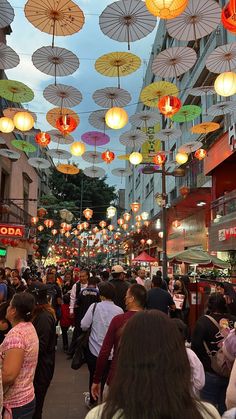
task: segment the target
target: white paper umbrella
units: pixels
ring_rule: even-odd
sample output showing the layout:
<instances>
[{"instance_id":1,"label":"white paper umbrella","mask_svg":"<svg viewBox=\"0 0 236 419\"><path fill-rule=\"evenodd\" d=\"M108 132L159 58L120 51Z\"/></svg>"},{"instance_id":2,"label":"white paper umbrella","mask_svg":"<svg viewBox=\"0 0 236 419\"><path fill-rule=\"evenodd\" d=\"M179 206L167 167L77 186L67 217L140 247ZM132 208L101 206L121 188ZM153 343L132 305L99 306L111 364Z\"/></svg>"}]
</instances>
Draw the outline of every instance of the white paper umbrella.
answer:
<instances>
[{"instance_id":1,"label":"white paper umbrella","mask_svg":"<svg viewBox=\"0 0 236 419\"><path fill-rule=\"evenodd\" d=\"M60 131L55 130L51 130L47 132L51 137L51 141L62 145L68 145L73 143L74 142L74 138L70 135L68 135L64 136Z\"/></svg>"},{"instance_id":2,"label":"white paper umbrella","mask_svg":"<svg viewBox=\"0 0 236 419\"><path fill-rule=\"evenodd\" d=\"M1 0L0 3L0 28L4 28L10 25L12 22L14 18L14 10L10 4L7 0Z\"/></svg>"},{"instance_id":3,"label":"white paper umbrella","mask_svg":"<svg viewBox=\"0 0 236 419\"><path fill-rule=\"evenodd\" d=\"M214 117L222 115L230 114L236 112L236 101L223 101L225 102L220 102L216 104L211 106L208 110L208 114Z\"/></svg>"},{"instance_id":4,"label":"white paper umbrella","mask_svg":"<svg viewBox=\"0 0 236 419\"><path fill-rule=\"evenodd\" d=\"M189 0L188 4L184 12L175 18L167 20L166 27L167 25L167 30L171 37L180 40L187 41L196 40L201 38L209 34L219 26L221 19L221 9L218 3L214 0Z\"/></svg>"},{"instance_id":5,"label":"white paper umbrella","mask_svg":"<svg viewBox=\"0 0 236 419\"><path fill-rule=\"evenodd\" d=\"M0 156L2 156L10 159L11 160L18 160L20 157L21 156L20 153L7 149L0 149Z\"/></svg>"},{"instance_id":6,"label":"white paper umbrella","mask_svg":"<svg viewBox=\"0 0 236 419\"><path fill-rule=\"evenodd\" d=\"M47 155L48 155L53 158L57 158L58 160L62 159L63 160L67 160L71 158L73 156L69 152L62 149L51 149L47 151Z\"/></svg>"},{"instance_id":7,"label":"white paper umbrella","mask_svg":"<svg viewBox=\"0 0 236 419\"><path fill-rule=\"evenodd\" d=\"M192 96L203 96L209 94L215 94L215 91L214 86L198 86L200 87L195 87L190 89L189 92Z\"/></svg>"},{"instance_id":8,"label":"white paper umbrella","mask_svg":"<svg viewBox=\"0 0 236 419\"><path fill-rule=\"evenodd\" d=\"M26 112L30 113L36 123L37 119L37 115L33 112L28 110L29 109L20 108L16 108L8 107L10 108L5 108L3 111L4 116L9 118L13 119L14 115L19 112ZM15 129L14 131L16 132Z\"/></svg>"},{"instance_id":9,"label":"white paper umbrella","mask_svg":"<svg viewBox=\"0 0 236 419\"><path fill-rule=\"evenodd\" d=\"M49 102L55 105L55 106L68 107L73 107L78 105L82 100L82 96L81 92L77 89L75 87L62 84L56 84L58 85L51 84L44 89L43 94L44 98Z\"/></svg>"},{"instance_id":10,"label":"white paper umbrella","mask_svg":"<svg viewBox=\"0 0 236 419\"><path fill-rule=\"evenodd\" d=\"M28 164L33 167L40 170L41 168L41 170L49 168L51 165L49 161L43 158L35 157L37 158L32 158L28 159Z\"/></svg>"},{"instance_id":11,"label":"white paper umbrella","mask_svg":"<svg viewBox=\"0 0 236 419\"><path fill-rule=\"evenodd\" d=\"M133 115L129 118L130 123L134 126L137 127L151 127L155 126L159 121L160 123L160 114L157 112L145 110L144 111L137 113Z\"/></svg>"},{"instance_id":12,"label":"white paper umbrella","mask_svg":"<svg viewBox=\"0 0 236 419\"><path fill-rule=\"evenodd\" d=\"M6 140L2 137L0 137L0 143L1 145L6 144Z\"/></svg>"},{"instance_id":13,"label":"white paper umbrella","mask_svg":"<svg viewBox=\"0 0 236 419\"><path fill-rule=\"evenodd\" d=\"M95 166L90 166L92 167L86 167L88 168L84 169L84 174L89 177L94 178L100 178L105 176L105 170L99 167Z\"/></svg>"},{"instance_id":14,"label":"white paper umbrella","mask_svg":"<svg viewBox=\"0 0 236 419\"><path fill-rule=\"evenodd\" d=\"M157 134L158 139L162 140L163 141L172 141L177 139L181 137L182 133L183 132L179 129L172 128L168 128L166 129L160 130Z\"/></svg>"},{"instance_id":15,"label":"white paper umbrella","mask_svg":"<svg viewBox=\"0 0 236 419\"><path fill-rule=\"evenodd\" d=\"M137 130L133 129L133 130L128 131L121 135L120 138L120 143L125 146L132 148L139 147L146 141L147 141L147 137L146 134L139 130Z\"/></svg>"},{"instance_id":16,"label":"white paper umbrella","mask_svg":"<svg viewBox=\"0 0 236 419\"><path fill-rule=\"evenodd\" d=\"M130 175L131 175L132 171L130 168L115 168L117 169L113 169L111 172L114 176L121 177L121 178L126 177Z\"/></svg>"},{"instance_id":17,"label":"white paper umbrella","mask_svg":"<svg viewBox=\"0 0 236 419\"><path fill-rule=\"evenodd\" d=\"M206 61L206 66L208 70L214 73L220 73L233 71L236 67L236 42L234 42L216 48L207 58Z\"/></svg>"},{"instance_id":18,"label":"white paper umbrella","mask_svg":"<svg viewBox=\"0 0 236 419\"><path fill-rule=\"evenodd\" d=\"M95 103L100 106L105 108L118 107L123 107L127 105L131 100L131 96L127 90L119 88L113 87L106 87L108 88L99 89L94 92L93 96L92 96Z\"/></svg>"},{"instance_id":19,"label":"white paper umbrella","mask_svg":"<svg viewBox=\"0 0 236 419\"><path fill-rule=\"evenodd\" d=\"M12 48L1 42L0 43L0 69L3 70L10 69L15 67L19 64L20 60L18 55Z\"/></svg>"},{"instance_id":20,"label":"white paper umbrella","mask_svg":"<svg viewBox=\"0 0 236 419\"><path fill-rule=\"evenodd\" d=\"M176 78L191 69L195 63L197 59L197 55L194 49L189 47L173 47L165 50L159 53L155 58L152 64L152 70L154 74L164 78Z\"/></svg>"},{"instance_id":21,"label":"white paper umbrella","mask_svg":"<svg viewBox=\"0 0 236 419\"><path fill-rule=\"evenodd\" d=\"M128 49L130 49L130 42L132 42L143 38L153 31L156 25L157 20L147 9L145 2L138 0L121 0L110 4L105 9L100 16L99 23L102 32L110 38L120 42L128 42Z\"/></svg>"},{"instance_id":22,"label":"white paper umbrella","mask_svg":"<svg viewBox=\"0 0 236 419\"><path fill-rule=\"evenodd\" d=\"M198 141L194 141L192 142L188 142L184 144L179 147L178 152L182 153L191 153L197 150L202 147L202 142Z\"/></svg>"},{"instance_id":23,"label":"white paper umbrella","mask_svg":"<svg viewBox=\"0 0 236 419\"><path fill-rule=\"evenodd\" d=\"M102 153L95 151L88 151L84 153L82 157L83 160L86 161L90 163L96 164L103 163L102 156L101 158Z\"/></svg>"},{"instance_id":24,"label":"white paper umbrella","mask_svg":"<svg viewBox=\"0 0 236 419\"><path fill-rule=\"evenodd\" d=\"M104 109L102 110L98 110L91 113L88 120L90 124L91 125L95 128L100 130L100 129L104 131L110 129L111 129L106 123L105 118L106 112L107 114L108 109Z\"/></svg>"}]
</instances>

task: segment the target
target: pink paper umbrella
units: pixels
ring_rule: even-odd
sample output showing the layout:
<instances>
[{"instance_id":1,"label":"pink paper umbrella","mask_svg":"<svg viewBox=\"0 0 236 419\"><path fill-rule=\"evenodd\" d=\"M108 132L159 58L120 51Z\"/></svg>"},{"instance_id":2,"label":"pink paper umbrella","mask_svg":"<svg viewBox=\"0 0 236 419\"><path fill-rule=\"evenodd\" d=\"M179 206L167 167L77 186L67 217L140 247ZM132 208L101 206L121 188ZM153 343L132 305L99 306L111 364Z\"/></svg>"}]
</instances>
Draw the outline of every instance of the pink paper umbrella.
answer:
<instances>
[{"instance_id":1,"label":"pink paper umbrella","mask_svg":"<svg viewBox=\"0 0 236 419\"><path fill-rule=\"evenodd\" d=\"M108 143L109 143L110 139L109 136L101 132L97 131L91 131L84 133L81 137L82 141L88 145L97 146L102 146Z\"/></svg>"}]
</instances>

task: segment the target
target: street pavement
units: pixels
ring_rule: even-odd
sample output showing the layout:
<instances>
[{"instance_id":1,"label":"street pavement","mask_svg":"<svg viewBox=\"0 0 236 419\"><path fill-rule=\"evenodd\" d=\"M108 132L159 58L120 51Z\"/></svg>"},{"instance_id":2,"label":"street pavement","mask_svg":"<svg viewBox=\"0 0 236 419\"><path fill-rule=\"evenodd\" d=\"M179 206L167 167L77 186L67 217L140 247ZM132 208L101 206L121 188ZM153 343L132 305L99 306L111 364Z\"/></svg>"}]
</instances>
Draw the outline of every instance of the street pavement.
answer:
<instances>
[{"instance_id":1,"label":"street pavement","mask_svg":"<svg viewBox=\"0 0 236 419\"><path fill-rule=\"evenodd\" d=\"M85 406L83 393L88 391L88 373L87 366L85 365L77 371L72 370L70 366L71 361L67 360L65 355L62 350L61 340L59 337L58 347L56 355L56 366L54 376L47 394L44 407L43 415L43 419L84 419L88 411L88 410Z\"/></svg>"}]
</instances>

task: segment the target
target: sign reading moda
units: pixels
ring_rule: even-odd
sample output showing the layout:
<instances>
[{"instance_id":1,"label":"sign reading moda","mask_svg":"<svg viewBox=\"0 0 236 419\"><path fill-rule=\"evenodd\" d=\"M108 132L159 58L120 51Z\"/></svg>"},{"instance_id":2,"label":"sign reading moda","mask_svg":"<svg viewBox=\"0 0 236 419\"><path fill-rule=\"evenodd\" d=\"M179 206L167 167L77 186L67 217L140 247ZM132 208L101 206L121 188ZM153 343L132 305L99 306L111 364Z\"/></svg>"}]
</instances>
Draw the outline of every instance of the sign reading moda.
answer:
<instances>
[{"instance_id":1,"label":"sign reading moda","mask_svg":"<svg viewBox=\"0 0 236 419\"><path fill-rule=\"evenodd\" d=\"M25 229L23 225L16 225L4 224L0 224L0 236L8 237L13 238L23 238L25 233Z\"/></svg>"},{"instance_id":2,"label":"sign reading moda","mask_svg":"<svg viewBox=\"0 0 236 419\"><path fill-rule=\"evenodd\" d=\"M223 241L228 240L234 237L236 238L236 227L230 227L232 228L227 228L219 230L218 233L218 237L219 241Z\"/></svg>"}]
</instances>

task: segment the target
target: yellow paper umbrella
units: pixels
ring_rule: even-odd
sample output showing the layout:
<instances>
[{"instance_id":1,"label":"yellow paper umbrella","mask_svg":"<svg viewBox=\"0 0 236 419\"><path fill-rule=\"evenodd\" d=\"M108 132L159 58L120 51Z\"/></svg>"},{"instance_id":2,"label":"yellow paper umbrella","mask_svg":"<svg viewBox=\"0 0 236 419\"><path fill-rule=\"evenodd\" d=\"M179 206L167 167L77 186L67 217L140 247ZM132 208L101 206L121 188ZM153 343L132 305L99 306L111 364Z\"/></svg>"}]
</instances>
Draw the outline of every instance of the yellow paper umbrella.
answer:
<instances>
[{"instance_id":1,"label":"yellow paper umbrella","mask_svg":"<svg viewBox=\"0 0 236 419\"><path fill-rule=\"evenodd\" d=\"M128 161L129 160L129 156L131 155L128 154L124 154L126 155L120 155L116 157L120 160L123 160Z\"/></svg>"},{"instance_id":2,"label":"yellow paper umbrella","mask_svg":"<svg viewBox=\"0 0 236 419\"><path fill-rule=\"evenodd\" d=\"M211 122L204 122L196 125L191 128L191 132L194 134L206 134L214 131L220 128L220 124L218 123L213 122L209 121Z\"/></svg>"},{"instance_id":3,"label":"yellow paper umbrella","mask_svg":"<svg viewBox=\"0 0 236 419\"><path fill-rule=\"evenodd\" d=\"M176 96L178 95L178 89L176 85L172 83L164 81L159 81L150 84L144 88L141 92L140 96L140 100L147 106L152 107L157 107L160 98L167 95Z\"/></svg>"},{"instance_id":4,"label":"yellow paper umbrella","mask_svg":"<svg viewBox=\"0 0 236 419\"><path fill-rule=\"evenodd\" d=\"M67 175L75 175L79 173L80 169L73 165L69 164L58 164L56 167L57 171L58 171Z\"/></svg>"},{"instance_id":5,"label":"yellow paper umbrella","mask_svg":"<svg viewBox=\"0 0 236 419\"><path fill-rule=\"evenodd\" d=\"M13 80L9 80L3 79L5 80L0 80L0 97L17 103L24 103L32 101L34 97L34 94L32 90L26 85L18 81Z\"/></svg>"},{"instance_id":6,"label":"yellow paper umbrella","mask_svg":"<svg viewBox=\"0 0 236 419\"><path fill-rule=\"evenodd\" d=\"M95 67L96 71L105 76L110 77L118 77L118 87L120 87L120 77L128 75L136 71L141 65L141 60L138 56L131 53L125 52L113 52L104 55L98 58L95 63Z\"/></svg>"},{"instance_id":7,"label":"yellow paper umbrella","mask_svg":"<svg viewBox=\"0 0 236 419\"><path fill-rule=\"evenodd\" d=\"M56 122L61 116L65 116L73 117L78 125L79 125L80 121L80 119L78 115L72 110L68 108L54 108L47 112L46 117L48 123L54 127L57 128L56 126Z\"/></svg>"}]
</instances>

